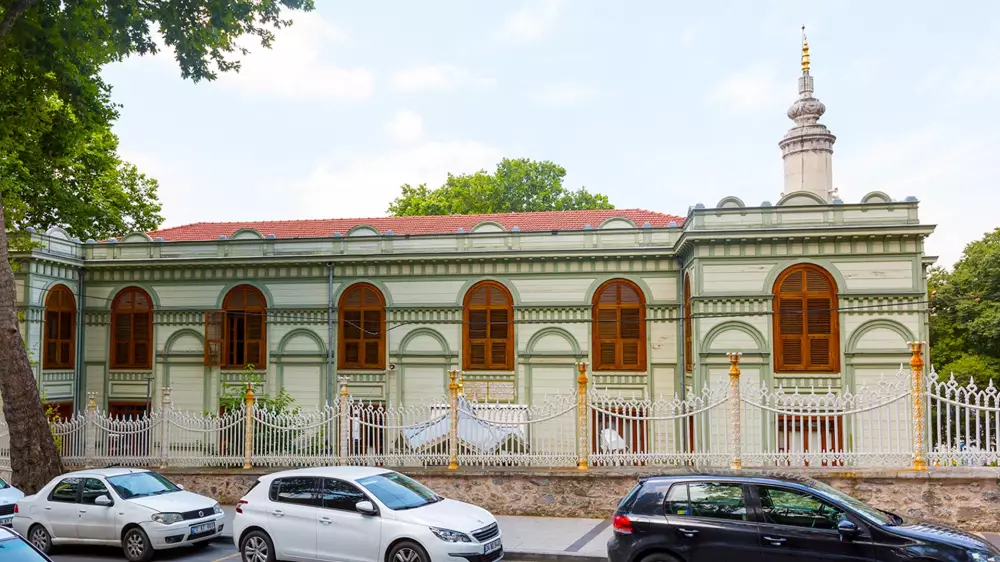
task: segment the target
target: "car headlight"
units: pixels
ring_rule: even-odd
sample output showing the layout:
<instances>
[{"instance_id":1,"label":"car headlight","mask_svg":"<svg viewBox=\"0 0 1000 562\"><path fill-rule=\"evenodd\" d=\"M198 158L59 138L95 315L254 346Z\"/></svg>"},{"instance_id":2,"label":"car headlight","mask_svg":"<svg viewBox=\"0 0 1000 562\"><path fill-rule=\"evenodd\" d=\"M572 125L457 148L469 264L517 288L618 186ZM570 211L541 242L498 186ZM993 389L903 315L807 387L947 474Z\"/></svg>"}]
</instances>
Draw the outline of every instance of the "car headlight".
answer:
<instances>
[{"instance_id":1,"label":"car headlight","mask_svg":"<svg viewBox=\"0 0 1000 562\"><path fill-rule=\"evenodd\" d=\"M224 513L219 503L216 503L213 507L213 513L218 514Z\"/></svg>"},{"instance_id":2,"label":"car headlight","mask_svg":"<svg viewBox=\"0 0 1000 562\"><path fill-rule=\"evenodd\" d=\"M974 562L1000 562L1000 557L994 555L987 552L979 551L969 551L970 560Z\"/></svg>"},{"instance_id":3,"label":"car headlight","mask_svg":"<svg viewBox=\"0 0 1000 562\"><path fill-rule=\"evenodd\" d=\"M156 513L151 516L152 521L167 525L177 523L183 521L183 516L179 513Z\"/></svg>"},{"instance_id":4,"label":"car headlight","mask_svg":"<svg viewBox=\"0 0 1000 562\"><path fill-rule=\"evenodd\" d=\"M471 538L465 534L457 531L446 529L431 527L430 528L433 534L443 541L456 543L461 542L468 543L472 542Z\"/></svg>"}]
</instances>

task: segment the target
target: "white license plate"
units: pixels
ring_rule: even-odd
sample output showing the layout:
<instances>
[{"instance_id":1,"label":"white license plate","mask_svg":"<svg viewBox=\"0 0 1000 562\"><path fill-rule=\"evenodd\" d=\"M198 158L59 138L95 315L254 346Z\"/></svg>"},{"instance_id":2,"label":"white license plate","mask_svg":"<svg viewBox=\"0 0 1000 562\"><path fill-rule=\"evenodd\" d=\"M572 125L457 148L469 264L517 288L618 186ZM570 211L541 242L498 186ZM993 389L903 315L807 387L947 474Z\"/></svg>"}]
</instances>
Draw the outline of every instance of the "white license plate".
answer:
<instances>
[{"instance_id":1,"label":"white license plate","mask_svg":"<svg viewBox=\"0 0 1000 562\"><path fill-rule=\"evenodd\" d=\"M500 549L502 545L501 539L497 539L484 545L484 554L488 554Z\"/></svg>"},{"instance_id":2,"label":"white license plate","mask_svg":"<svg viewBox=\"0 0 1000 562\"><path fill-rule=\"evenodd\" d=\"M211 531L211 533L215 531L216 526L215 522L202 523L204 524L193 525L191 528L191 535L196 535Z\"/></svg>"},{"instance_id":3,"label":"white license plate","mask_svg":"<svg viewBox=\"0 0 1000 562\"><path fill-rule=\"evenodd\" d=\"M0 517L0 526L8 526L12 525L13 517L14 516L6 516L4 517Z\"/></svg>"}]
</instances>

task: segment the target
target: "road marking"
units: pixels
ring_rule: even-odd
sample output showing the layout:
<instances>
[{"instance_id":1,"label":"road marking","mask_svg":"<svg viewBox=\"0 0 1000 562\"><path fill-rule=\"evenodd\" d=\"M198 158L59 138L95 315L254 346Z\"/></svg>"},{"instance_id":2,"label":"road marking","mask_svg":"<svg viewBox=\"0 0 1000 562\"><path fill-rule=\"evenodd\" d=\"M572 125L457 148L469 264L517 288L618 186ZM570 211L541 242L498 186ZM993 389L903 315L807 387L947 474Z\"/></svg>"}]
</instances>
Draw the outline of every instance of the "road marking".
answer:
<instances>
[{"instance_id":1,"label":"road marking","mask_svg":"<svg viewBox=\"0 0 1000 562\"><path fill-rule=\"evenodd\" d=\"M240 555L238 552L212 561L213 562L221 562L223 561L232 559Z\"/></svg>"},{"instance_id":2,"label":"road marking","mask_svg":"<svg viewBox=\"0 0 1000 562\"><path fill-rule=\"evenodd\" d=\"M565 549L566 552L578 552L585 546L593 540L611 525L611 520L607 519L602 521L575 542Z\"/></svg>"}]
</instances>

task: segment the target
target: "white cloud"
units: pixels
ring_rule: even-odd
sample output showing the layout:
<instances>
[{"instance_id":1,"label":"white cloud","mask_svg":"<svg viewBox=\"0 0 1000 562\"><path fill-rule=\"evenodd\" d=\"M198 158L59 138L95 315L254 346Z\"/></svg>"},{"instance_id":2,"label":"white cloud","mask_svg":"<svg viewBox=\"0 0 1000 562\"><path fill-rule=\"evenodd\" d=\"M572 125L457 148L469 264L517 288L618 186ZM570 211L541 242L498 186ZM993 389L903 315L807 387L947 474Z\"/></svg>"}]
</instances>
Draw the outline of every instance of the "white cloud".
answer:
<instances>
[{"instance_id":1,"label":"white cloud","mask_svg":"<svg viewBox=\"0 0 1000 562\"><path fill-rule=\"evenodd\" d=\"M698 28L694 26L689 25L684 28L681 33L679 39L680 43L684 46L690 46L694 43L698 36L700 32Z\"/></svg>"},{"instance_id":2,"label":"white cloud","mask_svg":"<svg viewBox=\"0 0 1000 562\"><path fill-rule=\"evenodd\" d=\"M500 148L474 141L455 140L451 141L427 141L381 154L367 155L354 155L340 154L328 161L320 163L308 179L296 189L301 193L299 218L350 217L384 216L390 202L399 195L400 186L405 183L413 185L425 183L434 188L444 183L448 173L470 173L483 169L492 169L505 153Z\"/></svg>"},{"instance_id":3,"label":"white cloud","mask_svg":"<svg viewBox=\"0 0 1000 562\"><path fill-rule=\"evenodd\" d=\"M786 84L779 82L773 65L759 64L744 69L726 78L709 94L709 102L720 107L725 110L733 113L742 114L768 110L791 103L794 99L794 92L789 92Z\"/></svg>"},{"instance_id":4,"label":"white cloud","mask_svg":"<svg viewBox=\"0 0 1000 562\"><path fill-rule=\"evenodd\" d=\"M533 100L543 105L557 107L566 107L583 105L604 95L603 91L598 88L582 83L567 81L548 84L530 95Z\"/></svg>"},{"instance_id":5,"label":"white cloud","mask_svg":"<svg viewBox=\"0 0 1000 562\"><path fill-rule=\"evenodd\" d=\"M518 43L534 42L540 40L554 28L558 22L565 4L565 0L528 0L523 3L521 8L509 15L497 33L498 37L503 40Z\"/></svg>"},{"instance_id":6,"label":"white cloud","mask_svg":"<svg viewBox=\"0 0 1000 562\"><path fill-rule=\"evenodd\" d=\"M433 91L451 91L465 86L488 87L496 84L496 80L488 77L478 76L449 64L426 64L411 67L394 73L389 82L393 89L404 92Z\"/></svg>"},{"instance_id":7,"label":"white cloud","mask_svg":"<svg viewBox=\"0 0 1000 562\"><path fill-rule=\"evenodd\" d=\"M404 110L396 113L394 117L387 125L387 130L392 140L401 143L412 143L420 140L423 136L423 118L417 113L412 111Z\"/></svg>"},{"instance_id":8,"label":"white cloud","mask_svg":"<svg viewBox=\"0 0 1000 562\"><path fill-rule=\"evenodd\" d=\"M840 187L841 197L847 202L855 202L872 190L884 191L898 201L912 194L920 200L920 221L925 224L936 224L937 228L927 241L927 254L940 256L939 265L951 266L969 242L978 239L998 225L991 205L977 204L991 199L989 187L1000 183L1000 170L994 164L994 142L987 137L943 128L927 128L878 138L850 151L851 156L835 163L835 184Z\"/></svg>"},{"instance_id":9,"label":"white cloud","mask_svg":"<svg viewBox=\"0 0 1000 562\"><path fill-rule=\"evenodd\" d=\"M235 88L244 93L308 100L338 99L353 100L370 98L374 89L374 77L371 71L363 67L346 68L335 65L329 54L344 51L353 44L346 33L325 20L316 12L295 14L293 25L278 32L271 49L266 49L257 44L246 43L252 52L243 59L241 72L222 75L217 82L221 85Z\"/></svg>"}]
</instances>

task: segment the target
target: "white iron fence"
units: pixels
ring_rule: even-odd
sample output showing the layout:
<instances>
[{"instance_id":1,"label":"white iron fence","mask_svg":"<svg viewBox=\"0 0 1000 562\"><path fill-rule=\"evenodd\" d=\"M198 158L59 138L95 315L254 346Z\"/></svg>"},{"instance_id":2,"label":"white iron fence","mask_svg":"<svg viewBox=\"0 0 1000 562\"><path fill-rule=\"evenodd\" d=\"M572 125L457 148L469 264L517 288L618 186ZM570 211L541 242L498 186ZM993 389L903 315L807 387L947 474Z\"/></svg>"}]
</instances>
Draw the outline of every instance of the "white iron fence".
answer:
<instances>
[{"instance_id":1,"label":"white iron fence","mask_svg":"<svg viewBox=\"0 0 1000 562\"><path fill-rule=\"evenodd\" d=\"M448 395L425 403L402 406L352 398L344 385L336 402L323 408L274 411L258 405L249 391L244 405L221 415L178 411L172 407L169 390L164 388L163 408L137 417L116 417L95 408L52 424L52 434L67 466L106 466L271 467L350 464L402 467L620 467L643 466L684 467L908 467L1000 464L1000 390L991 382L984 388L922 372L921 347L914 344L912 365L879 381L844 390L813 386L784 388L741 381L738 354L731 354L729 380L707 386L684 398L651 398L591 387L586 376L586 364L578 364L577 389L528 405L473 400L464 396L458 371L452 371ZM9 467L10 438L6 425L0 424L0 471Z\"/></svg>"}]
</instances>

